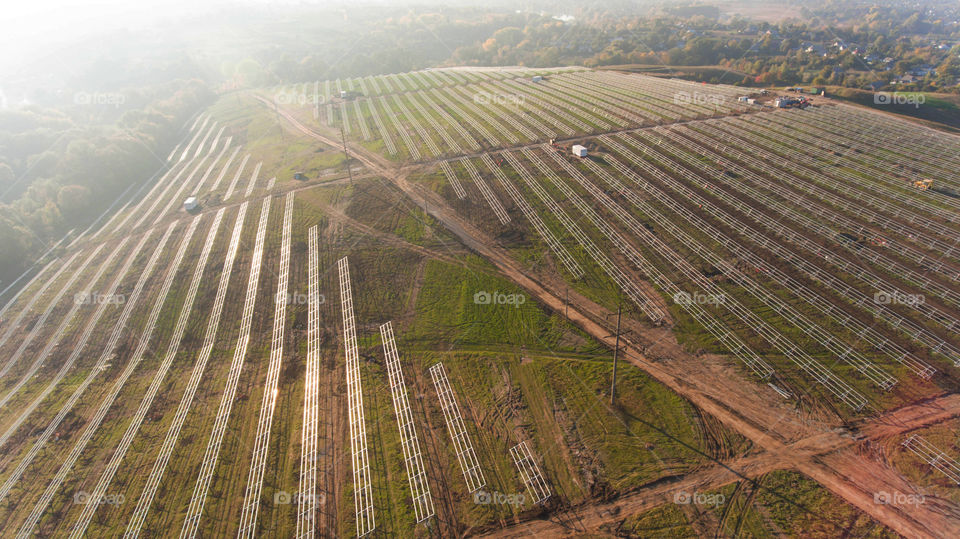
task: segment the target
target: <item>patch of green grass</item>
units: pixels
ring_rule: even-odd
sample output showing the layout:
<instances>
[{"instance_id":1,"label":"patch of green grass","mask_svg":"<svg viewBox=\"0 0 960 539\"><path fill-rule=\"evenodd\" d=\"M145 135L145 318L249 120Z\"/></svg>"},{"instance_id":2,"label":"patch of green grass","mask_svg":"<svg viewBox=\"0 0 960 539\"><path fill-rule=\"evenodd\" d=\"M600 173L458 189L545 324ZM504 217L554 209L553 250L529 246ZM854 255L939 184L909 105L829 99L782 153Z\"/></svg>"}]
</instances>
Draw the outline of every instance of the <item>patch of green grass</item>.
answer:
<instances>
[{"instance_id":1,"label":"patch of green grass","mask_svg":"<svg viewBox=\"0 0 960 539\"><path fill-rule=\"evenodd\" d=\"M441 341L463 345L492 345L503 347L517 346L529 343L539 343L543 346L563 350L562 336L570 328L560 317L546 313L521 289L504 279L431 260L427 265L417 305L417 318L410 330L410 338L424 343L434 341L439 337ZM471 263L482 264L482 260L471 258Z\"/></svg>"},{"instance_id":2,"label":"patch of green grass","mask_svg":"<svg viewBox=\"0 0 960 539\"><path fill-rule=\"evenodd\" d=\"M765 475L754 504L750 510L762 512L759 518L767 522L771 533L783 533L789 536L824 537L835 537L841 535L856 537L898 537L894 533L854 507L835 496L811 479L793 471L778 471Z\"/></svg>"}]
</instances>

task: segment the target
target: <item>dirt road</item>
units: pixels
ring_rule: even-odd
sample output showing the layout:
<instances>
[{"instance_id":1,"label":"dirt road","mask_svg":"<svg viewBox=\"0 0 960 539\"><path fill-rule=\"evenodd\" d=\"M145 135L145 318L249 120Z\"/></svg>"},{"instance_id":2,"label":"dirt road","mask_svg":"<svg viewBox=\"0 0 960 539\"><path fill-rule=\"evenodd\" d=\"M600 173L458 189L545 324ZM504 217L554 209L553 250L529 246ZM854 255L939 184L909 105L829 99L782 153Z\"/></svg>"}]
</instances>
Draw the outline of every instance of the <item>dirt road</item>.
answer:
<instances>
[{"instance_id":1,"label":"dirt road","mask_svg":"<svg viewBox=\"0 0 960 539\"><path fill-rule=\"evenodd\" d=\"M665 479L626 494L608 503L587 503L552 514L548 519L533 519L500 529L492 530L473 530L481 537L517 538L522 537L553 537L579 534L599 530L612 529L627 516L639 514L667 503L675 503L678 495L710 491L738 481L752 479L776 470L784 469L784 459L793 457L810 458L817 456L819 449L802 442L786 448L786 452L778 454L766 453L744 457L690 473L682 477Z\"/></svg>"}]
</instances>

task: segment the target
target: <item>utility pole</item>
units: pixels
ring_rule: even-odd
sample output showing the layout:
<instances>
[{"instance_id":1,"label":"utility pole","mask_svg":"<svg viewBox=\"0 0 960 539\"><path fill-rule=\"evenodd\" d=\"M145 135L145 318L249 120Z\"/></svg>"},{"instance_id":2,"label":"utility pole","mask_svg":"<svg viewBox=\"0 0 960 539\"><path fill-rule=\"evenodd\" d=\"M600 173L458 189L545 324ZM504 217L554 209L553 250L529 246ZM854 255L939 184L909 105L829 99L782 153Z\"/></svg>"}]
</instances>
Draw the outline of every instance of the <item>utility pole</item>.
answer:
<instances>
[{"instance_id":1,"label":"utility pole","mask_svg":"<svg viewBox=\"0 0 960 539\"><path fill-rule=\"evenodd\" d=\"M611 405L615 404L616 392L616 379L619 344L621 332L620 330L621 326L621 304L618 303L617 321L615 339L615 346L613 356L613 369L611 385Z\"/></svg>"},{"instance_id":2,"label":"utility pole","mask_svg":"<svg viewBox=\"0 0 960 539\"><path fill-rule=\"evenodd\" d=\"M343 147L343 151L345 156L345 161L348 171L349 182L351 186L353 186L352 173L352 167L350 161L350 157L348 153L345 137L344 129L342 120L343 116L342 104L336 108L339 111L341 119L340 124L340 130L342 143Z\"/></svg>"}]
</instances>

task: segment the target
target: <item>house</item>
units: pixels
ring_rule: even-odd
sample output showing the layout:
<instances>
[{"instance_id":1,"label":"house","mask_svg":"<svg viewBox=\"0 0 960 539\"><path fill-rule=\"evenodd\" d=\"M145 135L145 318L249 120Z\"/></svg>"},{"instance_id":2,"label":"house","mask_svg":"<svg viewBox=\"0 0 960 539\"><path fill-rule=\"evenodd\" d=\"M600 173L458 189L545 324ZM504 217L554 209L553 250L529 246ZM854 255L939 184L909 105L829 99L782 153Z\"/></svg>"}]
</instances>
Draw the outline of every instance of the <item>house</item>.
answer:
<instances>
[{"instance_id":1,"label":"house","mask_svg":"<svg viewBox=\"0 0 960 539\"><path fill-rule=\"evenodd\" d=\"M571 149L572 150L572 154L578 157L583 158L587 157L587 148L581 145L573 145Z\"/></svg>"},{"instance_id":2,"label":"house","mask_svg":"<svg viewBox=\"0 0 960 539\"><path fill-rule=\"evenodd\" d=\"M183 206L186 211L190 212L195 210L199 208L199 202L195 195L187 198L184 202Z\"/></svg>"},{"instance_id":3,"label":"house","mask_svg":"<svg viewBox=\"0 0 960 539\"><path fill-rule=\"evenodd\" d=\"M855 43L848 43L841 40L837 40L833 45L841 51L845 51L850 50L855 51L859 49L859 45Z\"/></svg>"}]
</instances>

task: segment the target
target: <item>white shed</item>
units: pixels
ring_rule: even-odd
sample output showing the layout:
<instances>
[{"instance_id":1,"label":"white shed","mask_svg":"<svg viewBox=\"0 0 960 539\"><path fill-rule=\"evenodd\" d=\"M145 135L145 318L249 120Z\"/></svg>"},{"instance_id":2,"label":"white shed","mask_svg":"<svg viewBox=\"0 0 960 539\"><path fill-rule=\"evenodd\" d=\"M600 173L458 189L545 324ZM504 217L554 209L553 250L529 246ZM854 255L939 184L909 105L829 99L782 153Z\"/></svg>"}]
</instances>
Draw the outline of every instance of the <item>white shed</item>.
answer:
<instances>
[{"instance_id":1,"label":"white shed","mask_svg":"<svg viewBox=\"0 0 960 539\"><path fill-rule=\"evenodd\" d=\"M573 145L571 149L573 154L578 157L583 158L587 156L587 148L581 145Z\"/></svg>"},{"instance_id":2,"label":"white shed","mask_svg":"<svg viewBox=\"0 0 960 539\"><path fill-rule=\"evenodd\" d=\"M195 196L191 196L185 200L183 206L186 211L191 211L196 209L200 206L198 200Z\"/></svg>"}]
</instances>

